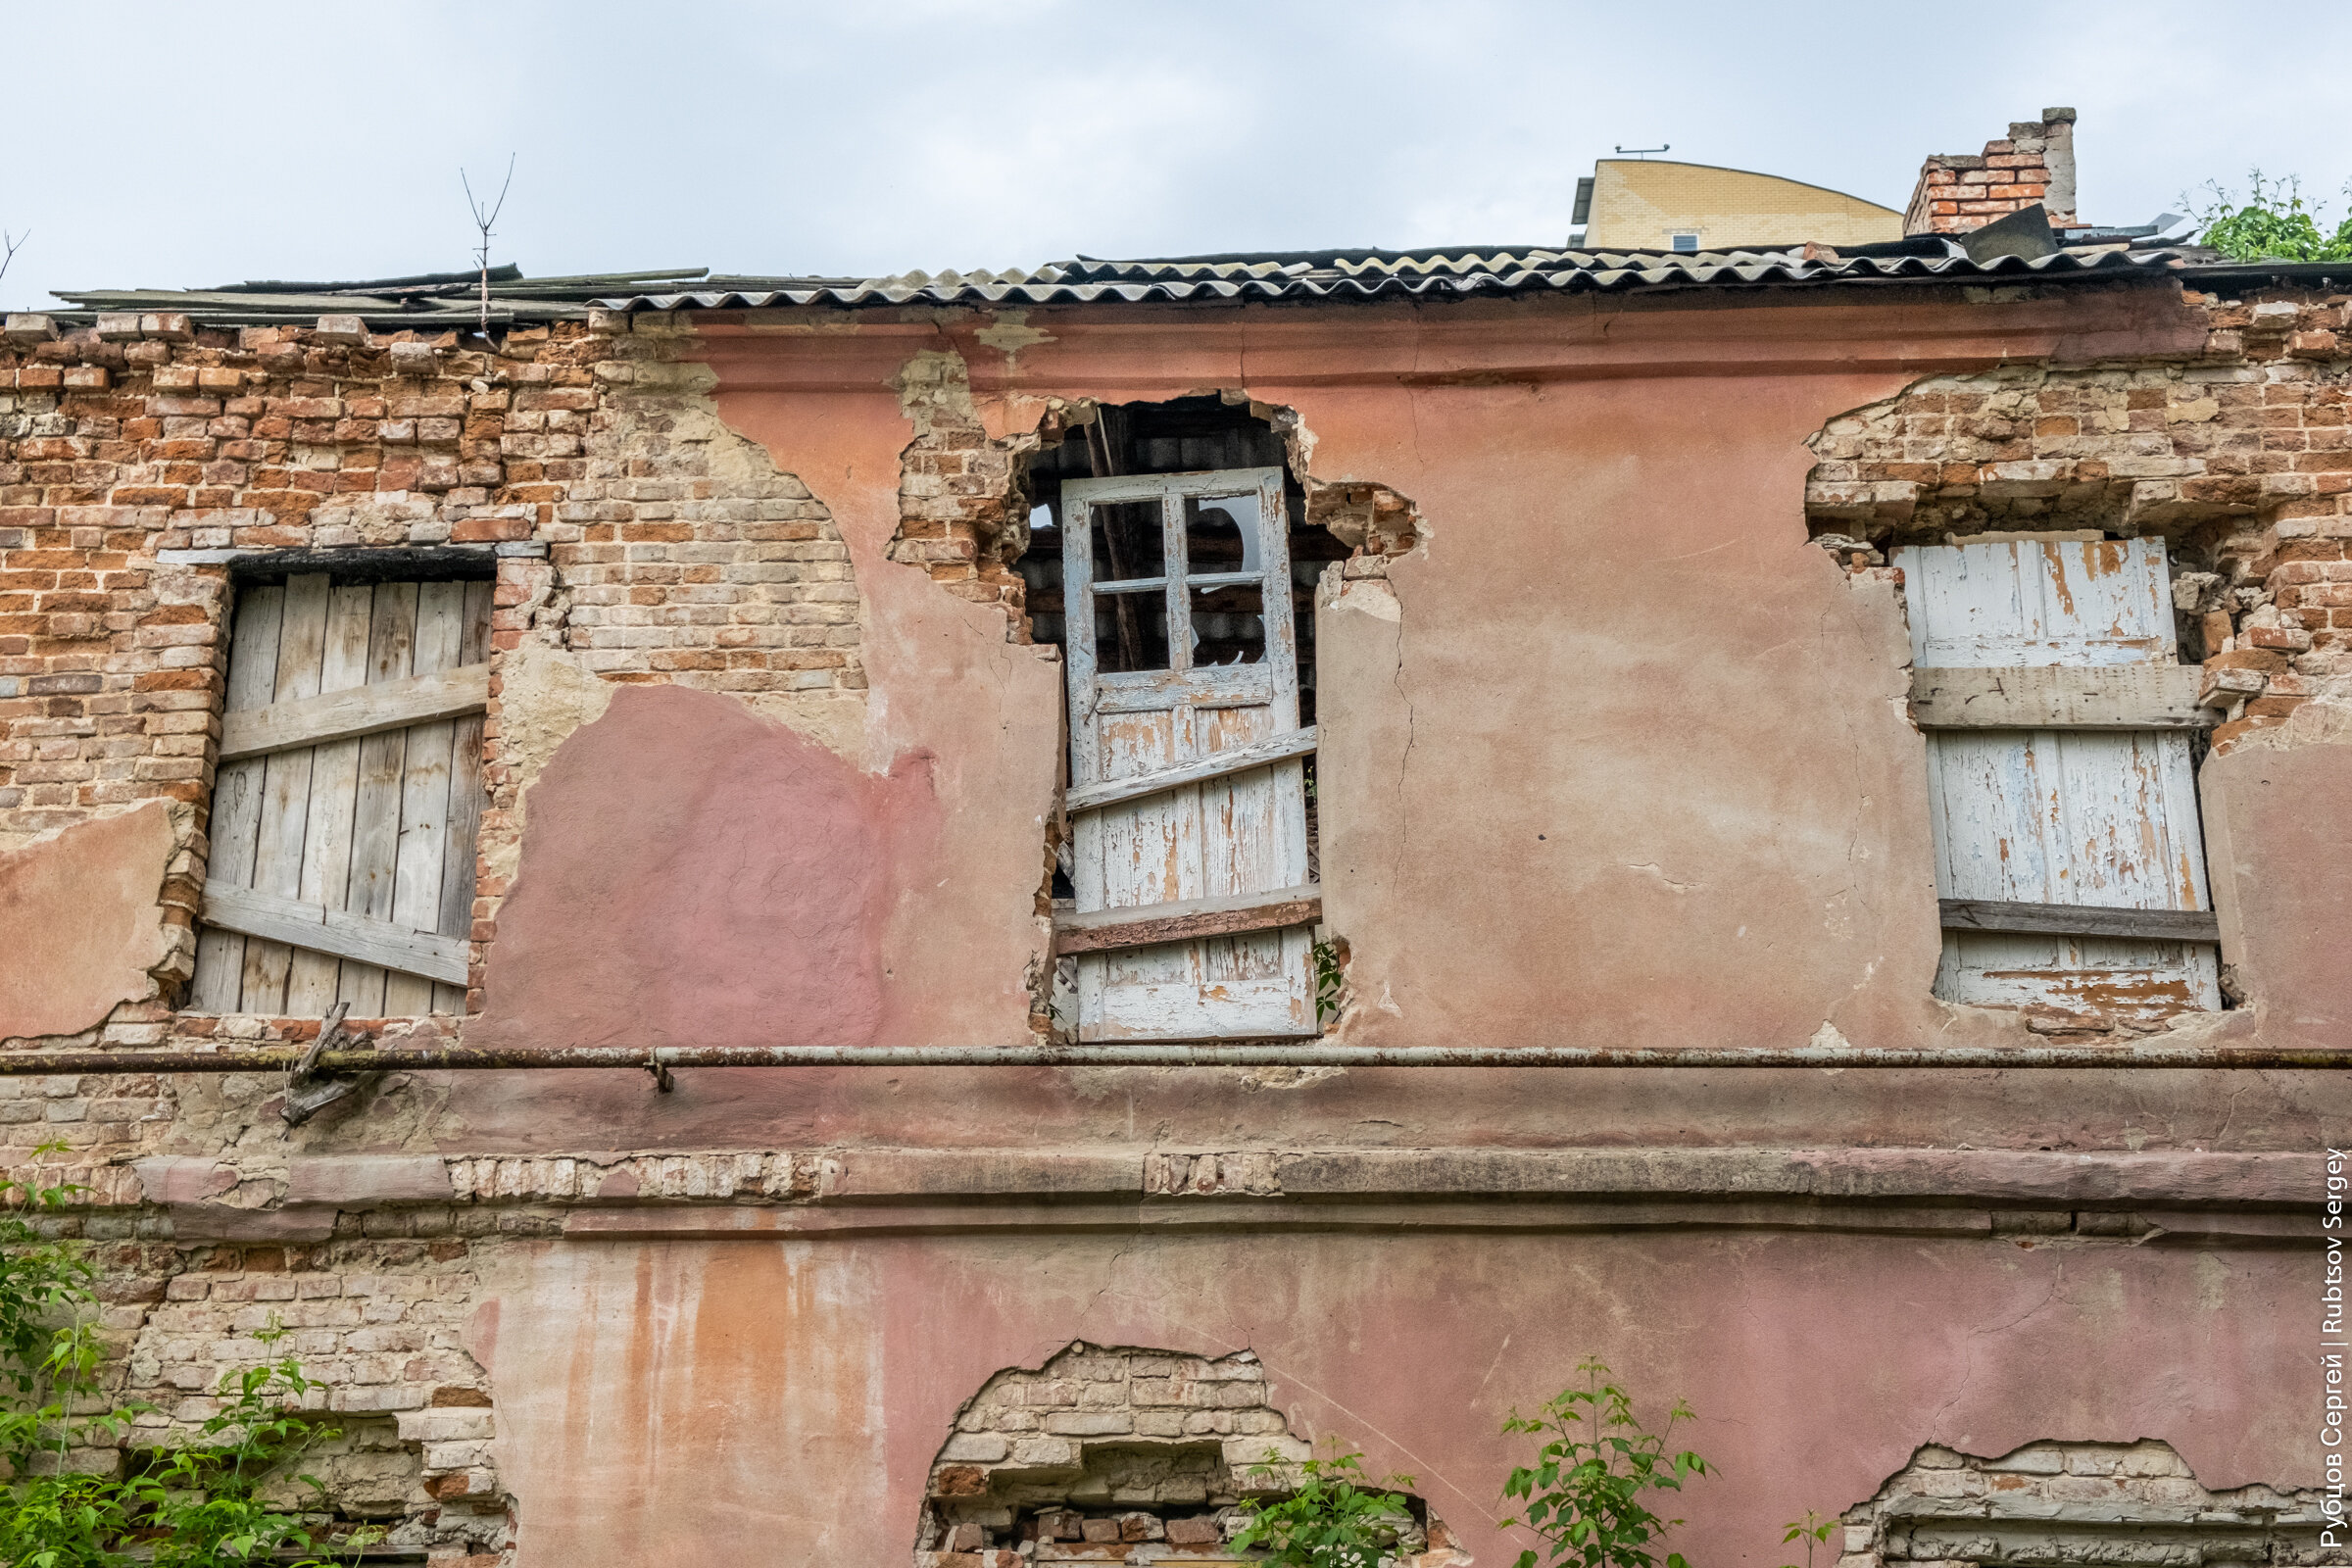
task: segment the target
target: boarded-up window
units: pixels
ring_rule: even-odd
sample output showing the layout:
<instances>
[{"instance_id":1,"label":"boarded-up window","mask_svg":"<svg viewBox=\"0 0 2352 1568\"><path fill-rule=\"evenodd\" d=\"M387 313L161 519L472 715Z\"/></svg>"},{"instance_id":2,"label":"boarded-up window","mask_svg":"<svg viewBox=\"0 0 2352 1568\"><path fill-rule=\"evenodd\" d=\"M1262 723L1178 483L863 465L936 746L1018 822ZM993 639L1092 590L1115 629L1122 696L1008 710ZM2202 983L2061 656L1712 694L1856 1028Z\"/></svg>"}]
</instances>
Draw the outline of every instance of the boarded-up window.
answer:
<instances>
[{"instance_id":1,"label":"boarded-up window","mask_svg":"<svg viewBox=\"0 0 2352 1568\"><path fill-rule=\"evenodd\" d=\"M1117 935L1104 912L1126 911L1125 935L1079 953L1078 1034L1082 1040L1305 1035L1316 1031L1310 965L1311 900L1300 757L1312 747L1312 731L1301 730L1282 468L1065 480L1061 486L1070 719L1075 925L1093 924L1090 941ZM1144 940L1173 930L1217 932L1178 940Z\"/></svg>"},{"instance_id":2,"label":"boarded-up window","mask_svg":"<svg viewBox=\"0 0 2352 1568\"><path fill-rule=\"evenodd\" d=\"M1931 816L1945 932L1936 994L1953 1001L2005 1006L2036 1003L2144 1017L2221 1004L2188 733L2197 721L2194 670L2179 666L2163 541L2049 538L1899 549L1890 558L1904 572L1914 658L1914 710L1927 732Z\"/></svg>"},{"instance_id":3,"label":"boarded-up window","mask_svg":"<svg viewBox=\"0 0 2352 1568\"><path fill-rule=\"evenodd\" d=\"M341 1001L355 1017L463 1012L474 886L474 840L483 799L481 761L492 583L481 581L332 583L326 574L305 574L240 592L231 648L221 750L210 827L211 853L190 1005L206 1011L322 1016Z\"/></svg>"}]
</instances>

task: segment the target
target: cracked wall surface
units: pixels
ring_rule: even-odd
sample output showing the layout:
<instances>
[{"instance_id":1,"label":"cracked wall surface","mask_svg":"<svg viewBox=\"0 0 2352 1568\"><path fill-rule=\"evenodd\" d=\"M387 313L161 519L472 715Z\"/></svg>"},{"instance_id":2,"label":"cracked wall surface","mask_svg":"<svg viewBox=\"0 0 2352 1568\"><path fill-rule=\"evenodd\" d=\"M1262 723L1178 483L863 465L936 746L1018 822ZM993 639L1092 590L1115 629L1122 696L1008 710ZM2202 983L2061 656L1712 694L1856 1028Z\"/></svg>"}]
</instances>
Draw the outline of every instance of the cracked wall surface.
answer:
<instances>
[{"instance_id":1,"label":"cracked wall surface","mask_svg":"<svg viewBox=\"0 0 2352 1568\"><path fill-rule=\"evenodd\" d=\"M10 347L0 475L1 634L0 844L197 816L217 714L226 572L155 560L158 548L473 542L540 551L501 558L475 1013L380 1027L381 1043L1026 1043L1045 928L1036 898L1061 757L1059 663L1020 640L1011 483L1025 446L1084 407L1219 393L1286 417L1311 518L1361 548L1318 589L1325 909L1351 949L1345 1041L2020 1046L2028 1020L1932 1003L1936 910L1896 582L1867 560L1882 495L1804 501L1810 464L1895 462L1915 392L2077 399L2127 444L2215 428L2287 386L2310 452L2335 363L2215 349L2222 310L2155 287L1986 302L1936 294L1675 308L1583 300L1300 310L744 313L512 334L492 357L448 343L335 345L302 333ZM1792 1505L1867 1495L1928 1438L2000 1454L2053 1432L2164 1437L2212 1488L2297 1484L2292 1313L2320 1149L2352 1133L2332 1079L2313 1073L1461 1073L1275 1068L681 1071L667 1094L641 1072L388 1072L297 1130L277 1120L278 1074L0 1077L0 1139L92 1189L63 1225L108 1247L124 1374L172 1391L260 1357L249 1328L280 1310L360 1416L350 1493L434 1548L580 1567L669 1559L903 1560L956 1411L994 1377L1086 1345L1174 1347L1207 1364L1250 1350L1289 1435L1358 1440L1494 1562L1517 1547L1492 1526L1504 1412L1547 1396L1595 1349L1644 1392L1691 1396L1722 1482L1690 1497L1692 1560L1766 1559ZM2317 474L2180 526L2224 551L2204 566L2241 651L2281 656L2205 789L2217 892L2255 1004L2183 1027L2196 1042L2309 1045L2345 1037L2329 957L2347 777L2326 698L2270 684L2328 651L2299 556ZM148 953L119 954L64 1042L132 1048L308 1041L317 1021L174 1013ZM184 929L205 849L195 819L119 905L150 928ZM2085 450L2002 502L2135 504ZM1845 410L1870 414L1851 458L1805 445ZM1911 511L1987 505L1939 470ZM2060 462L2011 430L1975 462ZM2219 370L2210 420L2161 413ZM1858 572L1807 541L1826 530L1854 540ZM76 855L91 887L131 860Z\"/></svg>"}]
</instances>

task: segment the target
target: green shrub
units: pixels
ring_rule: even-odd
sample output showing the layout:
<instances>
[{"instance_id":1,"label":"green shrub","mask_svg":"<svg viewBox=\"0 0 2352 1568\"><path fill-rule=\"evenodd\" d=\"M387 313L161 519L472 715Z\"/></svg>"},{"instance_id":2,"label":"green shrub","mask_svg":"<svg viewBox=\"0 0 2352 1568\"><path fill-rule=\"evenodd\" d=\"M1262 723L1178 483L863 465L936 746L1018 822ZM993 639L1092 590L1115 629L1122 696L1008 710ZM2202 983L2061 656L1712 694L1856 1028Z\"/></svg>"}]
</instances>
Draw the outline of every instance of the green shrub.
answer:
<instances>
[{"instance_id":1,"label":"green shrub","mask_svg":"<svg viewBox=\"0 0 2352 1568\"><path fill-rule=\"evenodd\" d=\"M1680 1492L1687 1477L1713 1473L1696 1452L1667 1453L1666 1443L1676 1424L1694 1418L1688 1404L1677 1400L1661 1433L1644 1432L1632 1410L1629 1395L1608 1379L1608 1366L1589 1356L1577 1368L1588 1384L1556 1394L1531 1418L1513 1411L1502 1430L1544 1438L1535 1464L1513 1469L1504 1487L1505 1496L1521 1501L1521 1512L1500 1522L1503 1529L1525 1524L1545 1542L1548 1565L1573 1565L1577 1568L1656 1568L1651 1544L1682 1519L1663 1519L1644 1503L1643 1494L1654 1491ZM1521 1552L1515 1568L1535 1568L1540 1554L1533 1548ZM1680 1553L1668 1553L1667 1568L1688 1568Z\"/></svg>"},{"instance_id":2,"label":"green shrub","mask_svg":"<svg viewBox=\"0 0 2352 1568\"><path fill-rule=\"evenodd\" d=\"M2291 176L2282 181L2266 181L2259 169L2250 173L2251 192L2242 204L2219 183L2208 184L2214 200L2195 215L2203 226L2201 240L2230 259L2245 262L2268 260L2326 262L2352 260L2352 212L2329 233L2322 232L2316 212L2305 209L2297 179Z\"/></svg>"},{"instance_id":3,"label":"green shrub","mask_svg":"<svg viewBox=\"0 0 2352 1568\"><path fill-rule=\"evenodd\" d=\"M1361 1451L1347 1451L1334 1440L1330 1458L1303 1460L1301 1483L1289 1496L1272 1500L1250 1498L1240 1504L1248 1522L1232 1543L1235 1550L1265 1548L1268 1562L1288 1568L1375 1568L1395 1547L1403 1529L1412 1523L1404 1496L1372 1488L1360 1465ZM1279 1451L1269 1448L1266 1462L1250 1467L1251 1476L1276 1475L1281 1467ZM1381 1485L1410 1489L1414 1477L1396 1473Z\"/></svg>"},{"instance_id":4,"label":"green shrub","mask_svg":"<svg viewBox=\"0 0 2352 1568\"><path fill-rule=\"evenodd\" d=\"M225 1378L219 1392L226 1402L201 1427L201 1441L125 1456L129 1462L105 1474L75 1472L75 1450L116 1451L146 1404L115 1402L102 1385L102 1351L90 1313L96 1302L95 1270L78 1245L47 1239L23 1213L0 1215L0 1458L8 1468L0 1489L0 1563L9 1568L116 1568L136 1563L171 1568L220 1568L281 1559L280 1552L304 1554L297 1568L326 1568L312 1523L265 1500L264 1494L315 1443L337 1435L315 1424L300 1408L305 1396L318 1387L291 1356ZM0 1180L0 1201L18 1200L32 1213L55 1212L76 1188ZM359 1532L342 1544L368 1544L381 1532ZM274 1323L258 1338L271 1347L284 1333ZM324 1488L308 1475L293 1478L319 1494Z\"/></svg>"}]
</instances>

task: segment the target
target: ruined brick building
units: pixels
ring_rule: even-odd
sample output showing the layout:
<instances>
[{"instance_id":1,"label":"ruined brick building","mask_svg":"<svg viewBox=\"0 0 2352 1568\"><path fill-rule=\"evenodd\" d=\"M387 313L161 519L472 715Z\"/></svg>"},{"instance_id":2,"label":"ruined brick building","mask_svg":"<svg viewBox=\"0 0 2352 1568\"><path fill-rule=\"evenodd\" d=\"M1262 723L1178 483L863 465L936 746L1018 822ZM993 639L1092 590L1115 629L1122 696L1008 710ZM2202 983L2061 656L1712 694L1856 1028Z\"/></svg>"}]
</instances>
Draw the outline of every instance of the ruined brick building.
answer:
<instances>
[{"instance_id":1,"label":"ruined brick building","mask_svg":"<svg viewBox=\"0 0 2352 1568\"><path fill-rule=\"evenodd\" d=\"M0 1123L85 1188L62 1226L98 1248L122 1387L158 1403L137 1440L168 1441L275 1318L348 1425L326 1471L340 1514L392 1526L382 1560L526 1564L1216 1561L1250 1461L1337 1435L1416 1479L1411 1561L1507 1563L1501 1422L1602 1353L1654 1414L1686 1396L1718 1475L1684 1494L1678 1546L1699 1564L1777 1564L1783 1520L1841 1512L1843 1563L2319 1562L2321 1152L2346 1139L2352 1014L2352 268L2227 264L2165 233L2076 224L2069 111L1929 166L1902 241L1620 254L1521 247L1064 263L1031 272L808 278L422 278L71 296L74 310L7 318L0 391Z\"/></svg>"}]
</instances>

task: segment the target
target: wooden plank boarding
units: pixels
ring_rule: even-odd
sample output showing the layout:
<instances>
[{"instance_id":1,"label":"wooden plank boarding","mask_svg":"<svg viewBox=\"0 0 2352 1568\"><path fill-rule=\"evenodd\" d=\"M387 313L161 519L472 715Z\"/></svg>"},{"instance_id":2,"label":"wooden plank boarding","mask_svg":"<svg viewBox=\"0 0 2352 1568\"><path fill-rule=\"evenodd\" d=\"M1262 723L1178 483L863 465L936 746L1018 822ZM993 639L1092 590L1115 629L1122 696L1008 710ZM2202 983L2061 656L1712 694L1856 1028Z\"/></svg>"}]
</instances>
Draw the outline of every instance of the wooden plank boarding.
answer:
<instances>
[{"instance_id":1,"label":"wooden plank boarding","mask_svg":"<svg viewBox=\"0 0 2352 1568\"><path fill-rule=\"evenodd\" d=\"M359 758L357 738L318 744L313 754L310 818L305 839L299 898L336 911L344 907L349 874ZM368 640L372 595L367 586L342 586L330 591L319 695L309 702L333 701L346 690L363 689L368 673ZM289 966L285 1009L290 1016L324 1016L337 1000L341 960L330 955L297 948Z\"/></svg>"},{"instance_id":2,"label":"wooden plank boarding","mask_svg":"<svg viewBox=\"0 0 2352 1568\"><path fill-rule=\"evenodd\" d=\"M1289 758L1305 756L1316 750L1315 727L1307 726L1223 752L1215 753L1179 766L1070 789L1065 796L1065 808L1072 813L1091 810L1244 771Z\"/></svg>"},{"instance_id":3,"label":"wooden plank boarding","mask_svg":"<svg viewBox=\"0 0 2352 1568\"><path fill-rule=\"evenodd\" d=\"M224 708L232 713L268 705L273 686L284 596L280 586L248 589L238 597ZM259 826L264 764L258 759L218 769L209 828L211 876L239 885L250 885ZM246 941L244 934L207 928L199 932L197 964L190 994L190 1006L210 1012L236 1012L240 1003Z\"/></svg>"},{"instance_id":4,"label":"wooden plank boarding","mask_svg":"<svg viewBox=\"0 0 2352 1568\"><path fill-rule=\"evenodd\" d=\"M484 712L479 709L454 716L447 836L436 930L443 936L470 940L476 876L476 842L484 799L483 761ZM476 581L466 583L463 612L459 673L477 668L484 672L484 699L486 704L490 623L495 583ZM436 987L434 1011L461 1015L466 1009L466 982Z\"/></svg>"},{"instance_id":5,"label":"wooden plank boarding","mask_svg":"<svg viewBox=\"0 0 2352 1568\"><path fill-rule=\"evenodd\" d=\"M1164 905L1101 910L1064 916L1055 923L1054 952L1059 955L1138 948L1200 938L1315 925L1321 918L1320 887L1306 885L1277 891L1183 901Z\"/></svg>"},{"instance_id":6,"label":"wooden plank boarding","mask_svg":"<svg viewBox=\"0 0 2352 1568\"><path fill-rule=\"evenodd\" d=\"M308 816L313 757L308 751L265 758L261 819L251 885L258 891L288 898L299 893ZM322 670L329 591L327 576L314 573L287 579L271 704L316 696ZM284 1009L292 949L277 941L252 940L247 944L239 1011L279 1015Z\"/></svg>"},{"instance_id":7,"label":"wooden plank boarding","mask_svg":"<svg viewBox=\"0 0 2352 1568\"><path fill-rule=\"evenodd\" d=\"M265 710L224 718L221 754L224 761L363 736L483 710L488 699L488 664L476 662L451 669L340 691L330 689L312 699L274 704Z\"/></svg>"},{"instance_id":8,"label":"wooden plank boarding","mask_svg":"<svg viewBox=\"0 0 2352 1568\"><path fill-rule=\"evenodd\" d=\"M2209 911L2162 909L1974 900L1939 899L1941 924L1946 931L1975 931L2013 934L2101 936L2171 942L2215 942L2219 940L2218 915Z\"/></svg>"},{"instance_id":9,"label":"wooden plank boarding","mask_svg":"<svg viewBox=\"0 0 2352 1568\"><path fill-rule=\"evenodd\" d=\"M400 971L405 975L463 984L466 969L466 945L448 938L264 893L207 883L202 903L202 919L211 924L280 944L292 944Z\"/></svg>"},{"instance_id":10,"label":"wooden plank boarding","mask_svg":"<svg viewBox=\"0 0 2352 1568\"><path fill-rule=\"evenodd\" d=\"M388 921L393 915L400 814L400 784L405 765L408 731L380 732L361 739L356 796L354 840L345 907L357 915ZM418 583L387 582L374 586L368 656L369 684L406 679L412 672ZM344 963L338 995L358 1016L386 1016L385 995L388 976L381 968L348 960Z\"/></svg>"},{"instance_id":11,"label":"wooden plank boarding","mask_svg":"<svg viewBox=\"0 0 2352 1568\"><path fill-rule=\"evenodd\" d=\"M455 723L445 718L408 728L408 744L401 783L398 850L395 863L392 922L413 930L433 931L438 925ZM462 662L466 583L459 581L433 581L419 584L413 668L419 675L455 668ZM386 977L386 1015L425 1014L435 1010L431 986L412 975L394 972Z\"/></svg>"},{"instance_id":12,"label":"wooden plank boarding","mask_svg":"<svg viewBox=\"0 0 2352 1568\"><path fill-rule=\"evenodd\" d=\"M1912 714L1922 728L2078 729L2188 729L2212 725L2217 715L2197 704L2201 671L2194 666L2146 664L2095 666L2027 666L1914 669L1912 688Z\"/></svg>"},{"instance_id":13,"label":"wooden plank boarding","mask_svg":"<svg viewBox=\"0 0 2352 1568\"><path fill-rule=\"evenodd\" d=\"M1945 928L1935 995L1954 1002L2012 1006L2044 1003L2154 1018L2221 1003L2187 725L2178 722L2183 705L2194 705L2197 670L2179 666L2164 542L2149 539L1992 539L1896 550L1890 561L1904 569L1916 689L1923 688L1931 823Z\"/></svg>"},{"instance_id":14,"label":"wooden plank boarding","mask_svg":"<svg viewBox=\"0 0 2352 1568\"><path fill-rule=\"evenodd\" d=\"M322 1017L340 1002L360 1016L464 1010L467 974L476 834L481 807L481 750L493 584L477 581L374 581L334 586L313 571L244 594L233 638L222 763L191 1005L212 1010Z\"/></svg>"}]
</instances>

